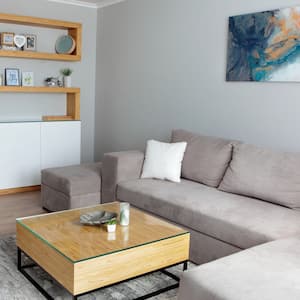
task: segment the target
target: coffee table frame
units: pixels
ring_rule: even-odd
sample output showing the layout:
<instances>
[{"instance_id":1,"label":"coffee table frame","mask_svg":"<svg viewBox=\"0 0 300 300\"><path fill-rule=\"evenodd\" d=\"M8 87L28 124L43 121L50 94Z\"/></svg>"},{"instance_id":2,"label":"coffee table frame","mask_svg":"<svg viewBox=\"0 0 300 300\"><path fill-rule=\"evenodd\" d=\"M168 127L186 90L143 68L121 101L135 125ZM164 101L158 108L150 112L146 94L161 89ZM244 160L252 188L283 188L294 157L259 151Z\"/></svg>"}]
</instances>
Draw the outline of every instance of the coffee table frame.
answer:
<instances>
[{"instance_id":1,"label":"coffee table frame","mask_svg":"<svg viewBox=\"0 0 300 300\"><path fill-rule=\"evenodd\" d=\"M78 234L82 233L80 223L76 223L82 212L105 209L118 212L119 206L117 202L85 208L25 218L17 220L17 224L18 270L48 299L53 299L26 270L33 267L39 267L47 273L76 299L81 296L97 290L149 274L155 272L160 271L176 281L176 283L136 299L140 300L149 298L159 294L178 287L179 278L165 269L175 265L183 264L183 269L187 269L187 262L189 258L189 251L190 233L185 230L135 208L131 210L131 227L128 232L131 236L129 241L121 227L117 228L116 235L122 238L115 240L114 244L104 242L108 232L94 227L86 228L79 239ZM35 264L23 265L22 256L28 256ZM90 235L90 239L84 241L80 239L85 237L87 231ZM59 228L60 239L57 239L56 231L52 229ZM88 256L83 250L91 245ZM69 230L77 235L68 235ZM121 248L125 241L125 248ZM90 245L91 237L93 241ZM80 243L79 248L76 243Z\"/></svg>"},{"instance_id":2,"label":"coffee table frame","mask_svg":"<svg viewBox=\"0 0 300 300\"><path fill-rule=\"evenodd\" d=\"M160 294L179 287L179 283L180 279L179 277L163 268L163 269L156 270L137 276L103 287L86 292L81 294L75 295L71 294L73 300L78 300L78 298L87 294L120 284L129 281L151 274L156 272L160 272L175 280L176 283L165 287L134 299L132 300L144 300L156 296ZM37 267L41 268L45 272L52 278L55 280L51 275L35 262L31 264L22 265L22 255L29 257L32 261L33 259L18 247L17 250L17 266L19 271L33 284L46 299L51 300L56 300L25 270L27 269ZM188 260L184 261L167 267L169 268L180 264L183 264L183 271L187 270L188 266Z\"/></svg>"}]
</instances>

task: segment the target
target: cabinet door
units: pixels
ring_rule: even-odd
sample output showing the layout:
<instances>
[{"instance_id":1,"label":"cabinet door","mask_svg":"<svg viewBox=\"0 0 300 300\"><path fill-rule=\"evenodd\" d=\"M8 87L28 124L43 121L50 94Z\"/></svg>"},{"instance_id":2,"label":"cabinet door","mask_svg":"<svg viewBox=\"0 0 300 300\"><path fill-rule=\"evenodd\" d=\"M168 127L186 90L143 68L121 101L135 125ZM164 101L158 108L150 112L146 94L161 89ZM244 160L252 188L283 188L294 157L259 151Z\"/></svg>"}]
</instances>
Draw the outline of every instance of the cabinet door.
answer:
<instances>
[{"instance_id":1,"label":"cabinet door","mask_svg":"<svg viewBox=\"0 0 300 300\"><path fill-rule=\"evenodd\" d=\"M0 138L1 142L0 153L0 189L5 189L29 186L37 185L40 184L40 122L32 123L0 123Z\"/></svg>"},{"instance_id":2,"label":"cabinet door","mask_svg":"<svg viewBox=\"0 0 300 300\"><path fill-rule=\"evenodd\" d=\"M81 132L81 121L62 121L58 122L41 122L41 165L42 169L47 168L64 166L76 164L80 163Z\"/></svg>"}]
</instances>

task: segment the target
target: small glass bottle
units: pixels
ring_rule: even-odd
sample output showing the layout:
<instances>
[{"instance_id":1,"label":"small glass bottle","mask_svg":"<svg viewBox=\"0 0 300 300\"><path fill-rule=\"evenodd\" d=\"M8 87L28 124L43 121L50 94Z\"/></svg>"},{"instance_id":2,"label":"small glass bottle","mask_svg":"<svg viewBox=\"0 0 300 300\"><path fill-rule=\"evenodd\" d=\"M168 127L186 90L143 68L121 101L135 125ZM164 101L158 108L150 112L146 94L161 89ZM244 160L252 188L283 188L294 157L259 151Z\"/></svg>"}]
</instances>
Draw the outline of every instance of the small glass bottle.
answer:
<instances>
[{"instance_id":1,"label":"small glass bottle","mask_svg":"<svg viewBox=\"0 0 300 300\"><path fill-rule=\"evenodd\" d=\"M120 203L120 225L123 226L128 226L130 221L130 204L126 202L122 202L124 203Z\"/></svg>"}]
</instances>

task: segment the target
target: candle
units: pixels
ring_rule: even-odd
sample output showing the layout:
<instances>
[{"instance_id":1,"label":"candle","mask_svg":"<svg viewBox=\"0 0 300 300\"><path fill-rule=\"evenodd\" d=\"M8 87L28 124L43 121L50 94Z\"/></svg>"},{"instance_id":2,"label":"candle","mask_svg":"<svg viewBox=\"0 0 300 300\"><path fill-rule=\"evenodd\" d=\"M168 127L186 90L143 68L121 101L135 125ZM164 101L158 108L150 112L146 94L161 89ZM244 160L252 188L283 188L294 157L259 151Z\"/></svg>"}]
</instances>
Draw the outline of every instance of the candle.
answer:
<instances>
[{"instance_id":1,"label":"candle","mask_svg":"<svg viewBox=\"0 0 300 300\"><path fill-rule=\"evenodd\" d=\"M124 203L120 203L120 225L124 226L128 226L129 225L130 215L130 204L125 202Z\"/></svg>"}]
</instances>

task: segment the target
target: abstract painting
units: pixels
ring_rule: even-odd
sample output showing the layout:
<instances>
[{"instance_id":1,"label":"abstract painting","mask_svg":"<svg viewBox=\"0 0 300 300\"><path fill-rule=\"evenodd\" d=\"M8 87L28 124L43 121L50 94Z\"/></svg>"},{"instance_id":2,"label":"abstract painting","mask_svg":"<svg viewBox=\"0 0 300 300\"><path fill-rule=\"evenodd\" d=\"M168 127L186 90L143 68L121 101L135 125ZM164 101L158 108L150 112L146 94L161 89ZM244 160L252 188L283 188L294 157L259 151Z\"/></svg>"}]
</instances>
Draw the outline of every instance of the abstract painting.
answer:
<instances>
[{"instance_id":1,"label":"abstract painting","mask_svg":"<svg viewBox=\"0 0 300 300\"><path fill-rule=\"evenodd\" d=\"M230 17L229 23L226 81L300 81L300 7L294 7L292 8L280 9Z\"/></svg>"}]
</instances>

